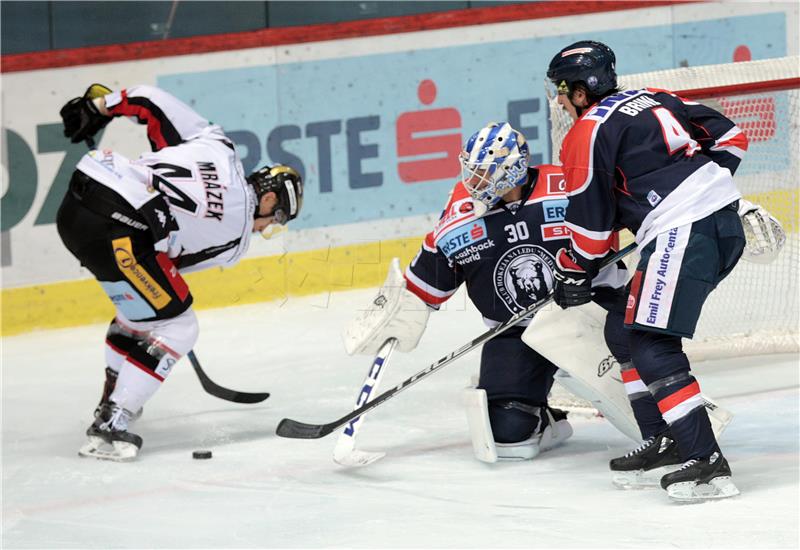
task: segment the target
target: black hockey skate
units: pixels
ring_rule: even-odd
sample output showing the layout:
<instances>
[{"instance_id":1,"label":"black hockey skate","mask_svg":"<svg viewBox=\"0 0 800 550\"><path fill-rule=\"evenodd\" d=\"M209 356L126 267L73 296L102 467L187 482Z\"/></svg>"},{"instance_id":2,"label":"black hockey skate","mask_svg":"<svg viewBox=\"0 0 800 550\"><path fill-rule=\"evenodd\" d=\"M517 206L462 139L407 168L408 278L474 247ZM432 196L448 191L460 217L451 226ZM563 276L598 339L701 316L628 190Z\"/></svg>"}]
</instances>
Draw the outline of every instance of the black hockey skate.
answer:
<instances>
[{"instance_id":1,"label":"black hockey skate","mask_svg":"<svg viewBox=\"0 0 800 550\"><path fill-rule=\"evenodd\" d=\"M101 399L94 412L94 417L97 418L100 414L103 407L111 407L110 397L115 388L118 375L118 373L109 367L106 367L105 372L105 380ZM130 421L134 421L141 417L144 408L140 408L131 418Z\"/></svg>"},{"instance_id":2,"label":"black hockey skate","mask_svg":"<svg viewBox=\"0 0 800 550\"><path fill-rule=\"evenodd\" d=\"M667 431L656 436L652 436L643 442L640 446L621 457L615 458L610 461L610 468L613 472L612 485L622 489L637 489L658 486L662 476L677 469L683 462L680 456L676 442L671 438L671 432Z\"/></svg>"},{"instance_id":3,"label":"black hockey skate","mask_svg":"<svg viewBox=\"0 0 800 550\"><path fill-rule=\"evenodd\" d=\"M141 437L127 431L127 426L132 417L131 412L111 402L98 406L99 412L93 423L87 430L88 442L78 451L80 456L117 461L127 461L135 459L143 442Z\"/></svg>"},{"instance_id":4,"label":"black hockey skate","mask_svg":"<svg viewBox=\"0 0 800 550\"><path fill-rule=\"evenodd\" d=\"M669 497L678 502L697 502L712 499L728 498L739 494L739 489L731 482L731 471L726 459L718 452L714 452L709 458L692 459L684 463L678 470L663 476L660 482L662 488L666 490Z\"/></svg>"}]
</instances>

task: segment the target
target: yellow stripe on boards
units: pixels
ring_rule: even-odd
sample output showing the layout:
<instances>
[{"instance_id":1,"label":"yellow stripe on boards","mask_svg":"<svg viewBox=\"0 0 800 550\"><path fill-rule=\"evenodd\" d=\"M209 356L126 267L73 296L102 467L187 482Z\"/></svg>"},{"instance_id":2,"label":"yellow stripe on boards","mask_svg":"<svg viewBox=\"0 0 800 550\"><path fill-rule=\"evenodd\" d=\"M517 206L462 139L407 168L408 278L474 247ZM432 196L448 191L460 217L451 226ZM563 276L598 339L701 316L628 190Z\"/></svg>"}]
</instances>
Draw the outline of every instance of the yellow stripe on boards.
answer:
<instances>
[{"instance_id":1,"label":"yellow stripe on boards","mask_svg":"<svg viewBox=\"0 0 800 550\"><path fill-rule=\"evenodd\" d=\"M247 259L230 269L214 268L184 276L195 299L194 308L203 309L261 302L298 296L379 286L385 280L390 260L394 257L399 257L403 266L409 263L421 246L422 236L272 256ZM7 336L32 330L68 327L111 320L114 314L114 307L98 283L92 279L8 289L2 290L2 335Z\"/></svg>"}]
</instances>

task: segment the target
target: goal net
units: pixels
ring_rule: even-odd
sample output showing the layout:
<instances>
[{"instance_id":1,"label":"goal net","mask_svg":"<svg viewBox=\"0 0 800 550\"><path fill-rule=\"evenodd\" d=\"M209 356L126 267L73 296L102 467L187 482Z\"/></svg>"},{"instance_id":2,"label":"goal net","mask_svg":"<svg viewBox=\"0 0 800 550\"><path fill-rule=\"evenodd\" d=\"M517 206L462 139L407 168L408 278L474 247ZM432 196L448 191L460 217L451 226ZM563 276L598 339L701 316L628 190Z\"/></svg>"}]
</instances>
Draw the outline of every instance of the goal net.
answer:
<instances>
[{"instance_id":1,"label":"goal net","mask_svg":"<svg viewBox=\"0 0 800 550\"><path fill-rule=\"evenodd\" d=\"M691 341L685 340L687 354L695 360L713 357L793 352L800 351L800 310L798 286L800 255L798 232L798 190L800 186L798 127L800 123L800 56L766 60L684 68L622 76L618 80L623 90L647 87L667 89L682 97L703 103L721 112L736 123L748 136L749 148L735 176L736 183L745 198L764 207L781 222L787 234L787 241L778 259L767 265L741 261L731 274L710 296L703 310L695 338ZM561 143L573 121L551 97L550 113L553 162L557 164Z\"/></svg>"}]
</instances>

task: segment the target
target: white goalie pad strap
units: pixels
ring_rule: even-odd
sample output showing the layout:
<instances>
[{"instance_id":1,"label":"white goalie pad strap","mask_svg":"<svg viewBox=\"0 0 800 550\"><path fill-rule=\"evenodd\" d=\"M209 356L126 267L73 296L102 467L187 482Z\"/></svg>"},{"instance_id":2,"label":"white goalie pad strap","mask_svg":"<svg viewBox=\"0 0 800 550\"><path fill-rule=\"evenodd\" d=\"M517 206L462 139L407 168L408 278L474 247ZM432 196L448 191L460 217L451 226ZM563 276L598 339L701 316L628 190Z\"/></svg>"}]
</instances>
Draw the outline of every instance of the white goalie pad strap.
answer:
<instances>
[{"instance_id":1,"label":"white goalie pad strap","mask_svg":"<svg viewBox=\"0 0 800 550\"><path fill-rule=\"evenodd\" d=\"M407 290L398 257L391 261L387 279L371 303L356 316L344 330L343 337L345 348L348 354L361 354L374 355L385 341L391 338L398 339L397 350L404 352L411 351L416 347L425 329L430 311L429 307L415 295Z\"/></svg>"},{"instance_id":2,"label":"white goalie pad strap","mask_svg":"<svg viewBox=\"0 0 800 550\"><path fill-rule=\"evenodd\" d=\"M780 222L761 206L751 203L744 199L740 199L738 212L743 224L746 240L743 258L748 261L765 264L770 263L777 258L786 240L786 234Z\"/></svg>"},{"instance_id":3,"label":"white goalie pad strap","mask_svg":"<svg viewBox=\"0 0 800 550\"><path fill-rule=\"evenodd\" d=\"M621 432L637 442L642 439L622 381L619 366L606 346L603 333L606 312L598 304L590 303L582 306L562 310L556 306L547 307L539 312L522 335L522 340L528 345L559 367L555 378L561 385L576 396L589 402L613 425Z\"/></svg>"}]
</instances>

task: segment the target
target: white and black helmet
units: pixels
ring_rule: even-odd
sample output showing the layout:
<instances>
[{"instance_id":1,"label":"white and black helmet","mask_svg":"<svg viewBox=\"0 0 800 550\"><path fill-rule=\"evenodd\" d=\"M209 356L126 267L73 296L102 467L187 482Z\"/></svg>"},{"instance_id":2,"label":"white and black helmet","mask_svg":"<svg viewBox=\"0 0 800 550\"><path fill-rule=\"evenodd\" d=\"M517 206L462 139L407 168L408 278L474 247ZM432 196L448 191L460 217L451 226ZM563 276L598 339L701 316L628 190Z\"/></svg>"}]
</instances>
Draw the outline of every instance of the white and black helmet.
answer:
<instances>
[{"instance_id":1,"label":"white and black helmet","mask_svg":"<svg viewBox=\"0 0 800 550\"><path fill-rule=\"evenodd\" d=\"M256 192L258 202L267 192L274 192L278 200L272 214L276 223L284 225L298 216L302 207L303 199L303 185L301 176L293 168L282 165L277 165L272 167L266 166L248 176L247 180ZM253 217L259 217L258 206Z\"/></svg>"}]
</instances>

